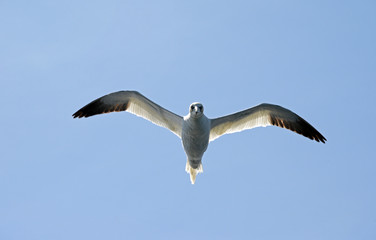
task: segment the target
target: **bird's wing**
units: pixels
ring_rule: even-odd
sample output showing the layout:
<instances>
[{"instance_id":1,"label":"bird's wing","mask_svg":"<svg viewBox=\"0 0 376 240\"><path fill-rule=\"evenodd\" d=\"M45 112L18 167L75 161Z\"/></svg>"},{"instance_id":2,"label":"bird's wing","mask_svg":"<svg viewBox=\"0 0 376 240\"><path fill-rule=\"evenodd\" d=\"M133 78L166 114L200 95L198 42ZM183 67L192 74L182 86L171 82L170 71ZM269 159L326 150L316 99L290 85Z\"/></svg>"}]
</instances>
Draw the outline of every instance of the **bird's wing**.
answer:
<instances>
[{"instance_id":1,"label":"bird's wing","mask_svg":"<svg viewBox=\"0 0 376 240\"><path fill-rule=\"evenodd\" d=\"M267 104L264 103L249 109L229 115L211 120L210 141L212 141L224 134L228 134L244 130L262 126L264 127L272 125L288 129L316 141L325 143L326 139L313 127L301 117L289 110L277 105Z\"/></svg>"},{"instance_id":2,"label":"bird's wing","mask_svg":"<svg viewBox=\"0 0 376 240\"><path fill-rule=\"evenodd\" d=\"M95 100L85 106L72 115L75 118L89 117L98 114L107 113L112 112L127 111L148 120L157 125L164 127L168 129L181 138L182 125L183 119L182 117L167 110L153 102L141 94L135 91L119 91L106 95Z\"/></svg>"}]
</instances>

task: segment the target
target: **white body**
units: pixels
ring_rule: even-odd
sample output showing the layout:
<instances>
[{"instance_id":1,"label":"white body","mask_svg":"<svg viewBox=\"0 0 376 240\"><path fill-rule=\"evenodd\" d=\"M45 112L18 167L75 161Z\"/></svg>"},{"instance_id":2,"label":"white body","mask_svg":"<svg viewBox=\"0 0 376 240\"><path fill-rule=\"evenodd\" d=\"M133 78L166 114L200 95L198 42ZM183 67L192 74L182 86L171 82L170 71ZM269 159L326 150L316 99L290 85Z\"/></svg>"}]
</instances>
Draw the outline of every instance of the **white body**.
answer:
<instances>
[{"instance_id":1,"label":"white body","mask_svg":"<svg viewBox=\"0 0 376 240\"><path fill-rule=\"evenodd\" d=\"M187 157L186 171L190 174L191 182L194 183L197 173L202 172L203 170L201 161L204 153L207 149L209 143L210 129L210 121L203 113L200 108L197 102L197 106L193 105L194 109L190 108L190 112L184 119L182 126L182 134L181 136L183 147L186 153Z\"/></svg>"},{"instance_id":2,"label":"white body","mask_svg":"<svg viewBox=\"0 0 376 240\"><path fill-rule=\"evenodd\" d=\"M218 118L213 119L209 119L203 114L204 110L201 103L192 103L189 108L189 114L184 118L174 113L167 110L135 91L120 91L106 95L95 100L85 106L72 115L74 118L89 117L98 114L119 111L127 111L150 121L155 124L168 129L181 139L187 158L186 170L190 175L191 183L194 184L197 173L202 172L202 157L208 146L209 142L223 135L263 126L263 127L273 125L288 129L316 141L325 143L326 139L314 128L307 122L296 114L289 110L279 106L270 104L263 104L232 114Z\"/></svg>"}]
</instances>

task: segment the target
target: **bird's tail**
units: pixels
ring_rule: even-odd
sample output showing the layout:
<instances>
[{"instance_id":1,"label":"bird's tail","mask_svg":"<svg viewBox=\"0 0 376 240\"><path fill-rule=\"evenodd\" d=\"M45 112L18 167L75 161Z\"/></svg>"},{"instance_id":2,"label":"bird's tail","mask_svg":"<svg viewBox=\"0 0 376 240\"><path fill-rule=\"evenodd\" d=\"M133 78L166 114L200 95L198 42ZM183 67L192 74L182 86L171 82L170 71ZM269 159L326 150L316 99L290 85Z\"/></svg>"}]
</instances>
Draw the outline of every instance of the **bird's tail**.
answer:
<instances>
[{"instance_id":1,"label":"bird's tail","mask_svg":"<svg viewBox=\"0 0 376 240\"><path fill-rule=\"evenodd\" d=\"M188 174L190 174L190 179L192 184L194 184L196 179L196 175L199 173L202 173L203 171L202 163L200 162L198 167L196 168L191 167L188 160L187 159L186 168L187 169L185 169Z\"/></svg>"}]
</instances>

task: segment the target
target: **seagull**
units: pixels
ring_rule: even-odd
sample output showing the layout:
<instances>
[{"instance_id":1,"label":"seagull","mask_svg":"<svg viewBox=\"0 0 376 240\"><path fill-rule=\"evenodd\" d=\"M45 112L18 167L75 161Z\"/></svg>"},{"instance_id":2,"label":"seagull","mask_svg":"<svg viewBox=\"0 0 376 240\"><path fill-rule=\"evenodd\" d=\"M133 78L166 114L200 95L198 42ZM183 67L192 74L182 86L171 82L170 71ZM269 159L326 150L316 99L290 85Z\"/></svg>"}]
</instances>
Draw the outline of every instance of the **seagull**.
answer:
<instances>
[{"instance_id":1,"label":"seagull","mask_svg":"<svg viewBox=\"0 0 376 240\"><path fill-rule=\"evenodd\" d=\"M204 108L202 104L198 102L192 103L189 107L189 113L183 117L176 114L166 109L155 103L136 91L118 91L101 97L91 102L77 111L72 116L76 118L88 117L99 114L114 112L126 111L148 120L157 125L165 128L169 130L180 138L187 157L187 161L185 170L190 176L191 183L194 184L196 179L197 174L203 172L202 161L202 157L210 142L225 134L233 133L262 126L264 127L273 125L293 131L315 141L325 143L326 138L305 120L293 112L280 106L271 104L263 103L254 107L222 117L212 119L208 118L204 115Z\"/></svg>"}]
</instances>

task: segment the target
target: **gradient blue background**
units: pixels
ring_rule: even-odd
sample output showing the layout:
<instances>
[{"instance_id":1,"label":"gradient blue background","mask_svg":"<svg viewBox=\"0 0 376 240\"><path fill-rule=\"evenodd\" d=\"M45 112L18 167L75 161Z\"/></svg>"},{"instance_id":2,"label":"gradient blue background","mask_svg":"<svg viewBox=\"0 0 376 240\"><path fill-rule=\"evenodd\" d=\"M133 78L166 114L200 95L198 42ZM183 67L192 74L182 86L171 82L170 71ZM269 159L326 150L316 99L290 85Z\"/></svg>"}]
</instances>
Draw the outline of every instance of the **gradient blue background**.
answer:
<instances>
[{"instance_id":1,"label":"gradient blue background","mask_svg":"<svg viewBox=\"0 0 376 240\"><path fill-rule=\"evenodd\" d=\"M8 240L109 239L328 239L376 239L376 160L374 156L375 145L376 35L376 1L141 1L0 1L0 99L1 103L0 138L0 239ZM279 104L296 112L318 129L328 140L327 144L317 143L286 130L275 127L261 128L225 136L211 143L203 159L204 170L192 187L185 169L186 158L179 139L172 133L128 113L112 113L85 119L74 119L70 116L81 107L98 97L117 90L137 90L157 103L180 115L187 115L190 102L199 101L204 104L206 116L213 118L239 111L263 102Z\"/></svg>"}]
</instances>

